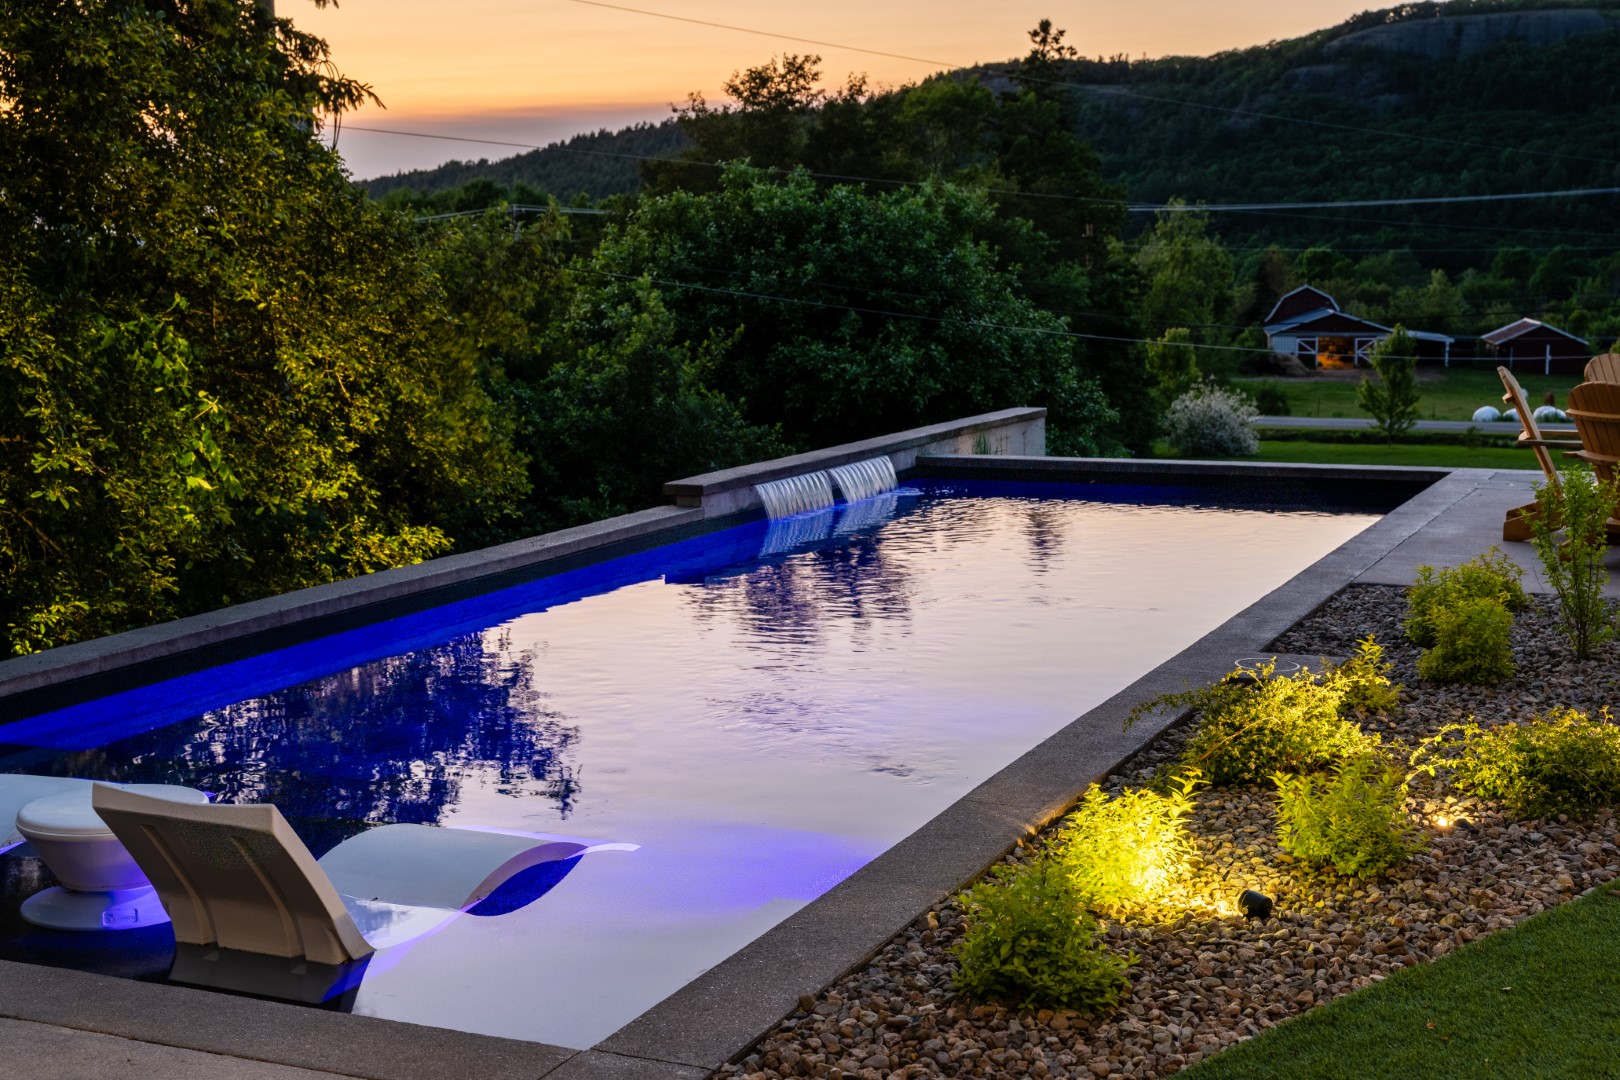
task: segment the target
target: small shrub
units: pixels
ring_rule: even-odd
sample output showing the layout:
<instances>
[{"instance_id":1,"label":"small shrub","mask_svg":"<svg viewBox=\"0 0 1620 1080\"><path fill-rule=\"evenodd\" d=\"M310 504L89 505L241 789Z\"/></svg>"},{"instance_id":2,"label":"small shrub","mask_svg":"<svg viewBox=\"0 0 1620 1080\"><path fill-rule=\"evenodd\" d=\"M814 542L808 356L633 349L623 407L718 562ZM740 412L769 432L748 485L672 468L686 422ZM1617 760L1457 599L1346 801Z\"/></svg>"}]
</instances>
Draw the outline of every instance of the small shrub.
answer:
<instances>
[{"instance_id":1,"label":"small shrub","mask_svg":"<svg viewBox=\"0 0 1620 1080\"><path fill-rule=\"evenodd\" d=\"M1164 417L1165 435L1178 454L1191 457L1223 457L1250 456L1258 452L1259 440L1251 422L1259 414L1251 400L1241 393L1224 389L1211 382L1188 391L1175 399Z\"/></svg>"},{"instance_id":2,"label":"small shrub","mask_svg":"<svg viewBox=\"0 0 1620 1080\"><path fill-rule=\"evenodd\" d=\"M1400 709L1399 694L1403 687L1392 682L1393 663L1385 660L1383 647L1370 635L1358 641L1356 653L1343 663L1328 669L1344 681L1343 708L1360 713L1394 713Z\"/></svg>"},{"instance_id":3,"label":"small shrub","mask_svg":"<svg viewBox=\"0 0 1620 1080\"><path fill-rule=\"evenodd\" d=\"M1150 910L1164 902L1175 883L1186 876L1195 850L1184 823L1192 808L1191 792L1201 782L1195 770L1183 774L1174 790L1164 793L1132 788L1111 799L1094 783L1058 834L1055 847L1056 859L1087 906L1116 917Z\"/></svg>"},{"instance_id":4,"label":"small shrub","mask_svg":"<svg viewBox=\"0 0 1620 1080\"><path fill-rule=\"evenodd\" d=\"M1544 817L1560 813L1583 816L1603 807L1620 805L1620 730L1606 709L1596 720L1572 709L1561 709L1525 723L1512 722L1485 729L1476 722L1448 725L1421 745L1413 759L1432 773L1437 768L1448 769L1457 788L1500 804L1510 815L1522 818Z\"/></svg>"},{"instance_id":5,"label":"small shrub","mask_svg":"<svg viewBox=\"0 0 1620 1080\"><path fill-rule=\"evenodd\" d=\"M1255 387L1255 405L1260 415L1269 416L1291 416L1291 408L1287 394L1276 381L1265 381Z\"/></svg>"},{"instance_id":6,"label":"small shrub","mask_svg":"<svg viewBox=\"0 0 1620 1080\"><path fill-rule=\"evenodd\" d=\"M1426 565L1417 567L1418 581L1407 590L1408 616L1403 628L1413 644L1431 648L1436 642L1435 612L1467 600L1496 597L1511 614L1526 610L1529 602L1521 584L1523 571L1495 546L1477 557L1455 567L1438 570Z\"/></svg>"},{"instance_id":7,"label":"small shrub","mask_svg":"<svg viewBox=\"0 0 1620 1080\"><path fill-rule=\"evenodd\" d=\"M1085 910L1065 871L1044 855L1019 868L996 867L987 878L960 895L967 914L967 929L956 950L961 968L955 981L961 992L977 999L1001 1001L1027 1008L1051 1007L1088 1011L1115 1007L1128 983L1125 972L1138 961L1134 954L1122 958L1106 951L1096 939L1097 923Z\"/></svg>"},{"instance_id":8,"label":"small shrub","mask_svg":"<svg viewBox=\"0 0 1620 1080\"><path fill-rule=\"evenodd\" d=\"M1303 776L1276 775L1278 810L1278 842L1283 849L1311 867L1331 867L1341 875L1367 879L1399 863L1424 846L1422 836L1413 827L1405 811L1407 784L1401 769L1378 754L1364 754L1341 763L1331 775Z\"/></svg>"},{"instance_id":9,"label":"small shrub","mask_svg":"<svg viewBox=\"0 0 1620 1080\"><path fill-rule=\"evenodd\" d=\"M1420 656L1417 667L1420 677L1431 682L1491 685L1513 675L1515 669L1510 644L1512 616L1500 600L1493 598L1478 598L1439 608L1431 617L1436 635L1434 646Z\"/></svg>"},{"instance_id":10,"label":"small shrub","mask_svg":"<svg viewBox=\"0 0 1620 1080\"><path fill-rule=\"evenodd\" d=\"M1615 635L1602 590L1608 579L1605 557L1608 547L1605 519L1615 514L1620 497L1620 480L1600 481L1588 469L1574 469L1565 474L1561 484L1537 486L1537 513L1529 518L1533 542L1548 581L1557 595L1559 629L1569 638L1576 657L1588 660L1594 648ZM1560 545L1555 534L1561 524L1565 539Z\"/></svg>"},{"instance_id":11,"label":"small shrub","mask_svg":"<svg viewBox=\"0 0 1620 1080\"><path fill-rule=\"evenodd\" d=\"M1274 677L1274 664L1268 663L1256 670L1260 682L1252 686L1227 680L1195 691L1164 695L1138 706L1126 719L1127 728L1147 712L1166 706L1197 709L1202 715L1183 752L1182 762L1218 785L1255 783L1277 772L1312 772L1366 751L1377 740L1362 733L1358 725L1341 717L1348 689L1346 677L1331 671L1319 679L1307 670L1293 677Z\"/></svg>"},{"instance_id":12,"label":"small shrub","mask_svg":"<svg viewBox=\"0 0 1620 1080\"><path fill-rule=\"evenodd\" d=\"M1368 361L1380 379L1375 383L1363 375L1357 389L1357 406L1370 414L1378 428L1390 443L1411 429L1417 420L1420 400L1415 371L1416 341L1397 323L1392 333L1374 347Z\"/></svg>"}]
</instances>

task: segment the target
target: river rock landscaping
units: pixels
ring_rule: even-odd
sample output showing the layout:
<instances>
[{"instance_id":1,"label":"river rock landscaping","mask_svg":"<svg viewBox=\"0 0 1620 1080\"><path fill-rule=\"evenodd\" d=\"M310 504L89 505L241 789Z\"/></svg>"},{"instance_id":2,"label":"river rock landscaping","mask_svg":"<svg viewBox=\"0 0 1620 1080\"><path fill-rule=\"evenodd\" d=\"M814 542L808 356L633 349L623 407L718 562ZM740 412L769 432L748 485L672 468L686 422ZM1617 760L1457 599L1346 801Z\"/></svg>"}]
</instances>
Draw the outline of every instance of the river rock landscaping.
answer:
<instances>
[{"instance_id":1,"label":"river rock landscaping","mask_svg":"<svg viewBox=\"0 0 1620 1080\"><path fill-rule=\"evenodd\" d=\"M977 1076L1144 1078L1168 1075L1297 1014L1562 903L1620 875L1620 836L1612 809L1587 817L1518 821L1421 773L1412 782L1406 810L1428 837L1428 847L1379 877L1365 882L1303 867L1277 846L1272 785L1199 789L1187 822L1200 858L1177 897L1188 910L1153 919L1102 922L1108 949L1138 955L1122 1005L1108 1015L1014 1008L965 1000L954 991L955 955L965 924L960 900L953 897L924 914L868 964L812 999L763 1038L746 1059L721 1072L747 1078ZM1352 585L1273 643L1275 652L1345 656L1370 632L1384 645L1402 690L1402 710L1364 724L1399 755L1449 723L1523 721L1563 706L1593 714L1620 702L1620 646L1610 642L1589 662L1577 662L1555 627L1550 598L1536 597L1511 630L1516 675L1496 686L1435 686L1418 679L1418 651L1400 633L1407 605L1402 588ZM1160 768L1176 760L1192 728L1184 723L1145 749L1102 783L1109 793L1146 784ZM1249 887L1277 900L1271 920L1250 922L1235 912L1235 898ZM1055 831L1050 828L1005 857L1010 866L1033 859Z\"/></svg>"}]
</instances>

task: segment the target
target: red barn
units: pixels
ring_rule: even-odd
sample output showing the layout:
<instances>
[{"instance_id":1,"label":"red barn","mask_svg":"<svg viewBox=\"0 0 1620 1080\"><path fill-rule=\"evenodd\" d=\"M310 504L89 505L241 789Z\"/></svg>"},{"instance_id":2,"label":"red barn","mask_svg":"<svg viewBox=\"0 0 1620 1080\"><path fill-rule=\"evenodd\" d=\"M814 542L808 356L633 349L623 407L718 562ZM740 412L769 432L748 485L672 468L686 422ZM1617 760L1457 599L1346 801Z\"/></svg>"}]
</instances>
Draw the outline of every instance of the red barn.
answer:
<instances>
[{"instance_id":1,"label":"red barn","mask_svg":"<svg viewBox=\"0 0 1620 1080\"><path fill-rule=\"evenodd\" d=\"M1276 353L1296 357L1309 368L1354 367L1367 362L1373 347L1392 332L1392 328L1342 312L1333 297L1309 285L1300 287L1281 297L1265 320L1264 328L1270 348ZM1442 334L1409 330L1420 360L1436 361L1449 366L1452 337Z\"/></svg>"},{"instance_id":2,"label":"red barn","mask_svg":"<svg viewBox=\"0 0 1620 1080\"><path fill-rule=\"evenodd\" d=\"M1537 374L1582 374L1592 352L1588 342L1567 332L1534 319L1523 318L1481 336L1489 352L1512 370Z\"/></svg>"}]
</instances>

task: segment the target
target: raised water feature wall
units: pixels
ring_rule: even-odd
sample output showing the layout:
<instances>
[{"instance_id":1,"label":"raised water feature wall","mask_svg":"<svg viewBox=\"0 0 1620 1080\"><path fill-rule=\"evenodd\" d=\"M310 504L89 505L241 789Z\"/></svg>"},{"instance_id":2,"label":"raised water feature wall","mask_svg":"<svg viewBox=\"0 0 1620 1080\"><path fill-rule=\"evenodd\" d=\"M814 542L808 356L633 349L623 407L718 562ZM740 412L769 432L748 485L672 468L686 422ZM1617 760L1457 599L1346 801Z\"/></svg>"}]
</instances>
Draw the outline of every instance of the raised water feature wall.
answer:
<instances>
[{"instance_id":1,"label":"raised water feature wall","mask_svg":"<svg viewBox=\"0 0 1620 1080\"><path fill-rule=\"evenodd\" d=\"M885 456L896 473L905 473L923 455L1000 455L1045 456L1045 408L1015 408L828 448L695 476L667 483L663 489L678 507L700 509L706 519L753 509L763 504L756 485L834 468Z\"/></svg>"}]
</instances>

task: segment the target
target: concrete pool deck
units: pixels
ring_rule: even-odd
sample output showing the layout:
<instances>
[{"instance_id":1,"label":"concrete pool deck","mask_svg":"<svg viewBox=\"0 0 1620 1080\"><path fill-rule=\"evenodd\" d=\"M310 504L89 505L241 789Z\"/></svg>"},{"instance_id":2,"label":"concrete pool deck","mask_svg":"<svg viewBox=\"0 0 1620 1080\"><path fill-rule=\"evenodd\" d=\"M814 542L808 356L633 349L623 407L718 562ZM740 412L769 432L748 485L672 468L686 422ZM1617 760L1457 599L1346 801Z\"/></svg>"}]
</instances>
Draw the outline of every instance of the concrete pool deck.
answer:
<instances>
[{"instance_id":1,"label":"concrete pool deck","mask_svg":"<svg viewBox=\"0 0 1620 1080\"><path fill-rule=\"evenodd\" d=\"M705 1076L736 1056L799 1002L861 964L919 914L981 873L1016 842L1067 809L1090 782L1111 770L1180 718L1163 715L1124 732L1120 721L1137 701L1221 676L1236 658L1260 654L1273 639L1348 583L1408 584L1418 564L1451 565L1498 543L1504 510L1528 501L1537 474L1483 470L1343 470L1332 467L1066 461L1062 459L969 456L923 459L918 466L927 473L1052 479L1108 474L1123 483L1153 475L1159 482L1195 474L1256 484L1299 478L1372 484L1440 478L1354 538L1030 751L859 871L590 1050L580 1051L0 960L0 1034L8 1040L7 1077L213 1077L275 1080L331 1076L410 1080L433 1077L680 1080ZM1512 558L1533 569L1537 560L1527 544L1500 544ZM1614 580L1620 553L1611 555L1610 595L1620 595ZM1526 587L1545 592L1538 574L1529 573Z\"/></svg>"}]
</instances>

